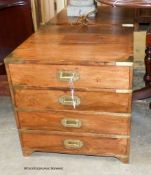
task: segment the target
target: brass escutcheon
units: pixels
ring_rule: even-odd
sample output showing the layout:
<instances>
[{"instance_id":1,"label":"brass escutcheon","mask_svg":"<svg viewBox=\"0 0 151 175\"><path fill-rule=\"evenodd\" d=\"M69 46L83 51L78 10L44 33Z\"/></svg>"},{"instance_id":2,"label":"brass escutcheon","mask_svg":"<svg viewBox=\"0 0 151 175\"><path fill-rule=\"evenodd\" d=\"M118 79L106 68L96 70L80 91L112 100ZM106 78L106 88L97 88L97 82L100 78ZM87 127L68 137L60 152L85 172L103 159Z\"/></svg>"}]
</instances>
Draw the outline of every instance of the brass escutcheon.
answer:
<instances>
[{"instance_id":1,"label":"brass escutcheon","mask_svg":"<svg viewBox=\"0 0 151 175\"><path fill-rule=\"evenodd\" d=\"M64 140L64 144L65 148L70 149L79 149L83 147L84 145L84 143L80 140L66 139L68 140Z\"/></svg>"},{"instance_id":2,"label":"brass escutcheon","mask_svg":"<svg viewBox=\"0 0 151 175\"><path fill-rule=\"evenodd\" d=\"M79 106L81 102L79 97L75 96L74 97L73 99L72 96L62 96L60 97L59 98L59 103L63 105L72 106L73 106L74 103L76 105L74 106Z\"/></svg>"},{"instance_id":3,"label":"brass escutcheon","mask_svg":"<svg viewBox=\"0 0 151 175\"><path fill-rule=\"evenodd\" d=\"M81 121L78 119L73 119L65 118L61 120L61 124L65 127L76 128L80 128L82 125Z\"/></svg>"},{"instance_id":4,"label":"brass escutcheon","mask_svg":"<svg viewBox=\"0 0 151 175\"><path fill-rule=\"evenodd\" d=\"M71 81L76 81L80 79L80 76L78 72L72 71L67 71L61 70L63 71L58 71L57 74L58 79L61 81L68 81L73 80Z\"/></svg>"}]
</instances>

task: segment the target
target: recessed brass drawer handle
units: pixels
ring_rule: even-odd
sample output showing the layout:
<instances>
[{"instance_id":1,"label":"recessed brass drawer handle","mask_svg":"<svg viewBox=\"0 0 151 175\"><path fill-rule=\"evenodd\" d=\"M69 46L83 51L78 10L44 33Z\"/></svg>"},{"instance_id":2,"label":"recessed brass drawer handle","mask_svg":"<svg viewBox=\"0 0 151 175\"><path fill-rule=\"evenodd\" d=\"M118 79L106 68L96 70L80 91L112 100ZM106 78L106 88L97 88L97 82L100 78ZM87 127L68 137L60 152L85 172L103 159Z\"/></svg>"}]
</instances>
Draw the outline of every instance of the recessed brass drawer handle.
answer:
<instances>
[{"instance_id":1,"label":"recessed brass drawer handle","mask_svg":"<svg viewBox=\"0 0 151 175\"><path fill-rule=\"evenodd\" d=\"M65 118L61 120L61 124L65 127L74 128L80 128L82 125L81 121L78 119L73 119Z\"/></svg>"},{"instance_id":2,"label":"recessed brass drawer handle","mask_svg":"<svg viewBox=\"0 0 151 175\"><path fill-rule=\"evenodd\" d=\"M73 106L73 103L75 106L79 106L81 102L79 97L75 96L72 98L72 96L63 96L59 97L59 103L63 105L72 106Z\"/></svg>"},{"instance_id":3,"label":"recessed brass drawer handle","mask_svg":"<svg viewBox=\"0 0 151 175\"><path fill-rule=\"evenodd\" d=\"M59 71L57 74L58 79L61 81L71 81L69 80L75 81L79 80L80 76L78 72L72 71Z\"/></svg>"},{"instance_id":4,"label":"recessed brass drawer handle","mask_svg":"<svg viewBox=\"0 0 151 175\"><path fill-rule=\"evenodd\" d=\"M68 140L64 140L64 144L65 148L70 149L79 149L83 147L84 145L84 143L82 141L78 140L66 139Z\"/></svg>"}]
</instances>

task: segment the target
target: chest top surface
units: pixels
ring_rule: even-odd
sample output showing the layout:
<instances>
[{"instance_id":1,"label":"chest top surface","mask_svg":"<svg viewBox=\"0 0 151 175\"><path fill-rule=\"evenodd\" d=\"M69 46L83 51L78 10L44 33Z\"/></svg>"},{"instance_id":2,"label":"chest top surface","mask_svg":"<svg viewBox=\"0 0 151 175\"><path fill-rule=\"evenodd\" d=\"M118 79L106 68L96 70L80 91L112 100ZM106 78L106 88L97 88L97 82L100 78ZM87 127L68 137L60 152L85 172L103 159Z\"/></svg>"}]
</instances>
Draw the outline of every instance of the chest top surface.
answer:
<instances>
[{"instance_id":1,"label":"chest top surface","mask_svg":"<svg viewBox=\"0 0 151 175\"><path fill-rule=\"evenodd\" d=\"M129 59L133 54L133 27L125 27L121 24L129 23L133 23L131 16L132 12L126 13L126 9L120 10L117 8L103 7L99 8L97 16L95 19L89 19L89 24L86 26L75 25L75 18L68 18L65 11L62 12L53 19L46 25L42 27L39 31L35 33L9 55L6 61L13 63L36 63L59 64L66 64L93 65L112 62L121 61L130 61Z\"/></svg>"}]
</instances>

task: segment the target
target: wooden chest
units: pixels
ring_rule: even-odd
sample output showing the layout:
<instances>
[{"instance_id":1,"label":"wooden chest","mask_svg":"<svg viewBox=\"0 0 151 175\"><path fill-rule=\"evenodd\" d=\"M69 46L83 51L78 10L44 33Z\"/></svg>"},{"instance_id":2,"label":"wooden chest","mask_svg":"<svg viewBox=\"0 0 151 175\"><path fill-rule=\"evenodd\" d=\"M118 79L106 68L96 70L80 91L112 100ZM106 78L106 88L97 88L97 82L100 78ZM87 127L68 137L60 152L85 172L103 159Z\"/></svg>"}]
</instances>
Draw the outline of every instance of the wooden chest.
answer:
<instances>
[{"instance_id":1,"label":"wooden chest","mask_svg":"<svg viewBox=\"0 0 151 175\"><path fill-rule=\"evenodd\" d=\"M80 26L73 23L75 19L66 17L66 13L62 12L47 25L41 28L38 32L34 34L21 45L5 60L10 86L14 109L16 114L16 120L20 138L23 153L26 157L35 151L51 152L105 156L114 156L127 164L129 157L130 129L131 117L132 80L133 68L133 28L126 28L121 23L132 23L131 18L128 17L129 13L126 13L125 9L117 10L105 7L102 7L98 14L96 19L90 20L88 26Z\"/></svg>"}]
</instances>

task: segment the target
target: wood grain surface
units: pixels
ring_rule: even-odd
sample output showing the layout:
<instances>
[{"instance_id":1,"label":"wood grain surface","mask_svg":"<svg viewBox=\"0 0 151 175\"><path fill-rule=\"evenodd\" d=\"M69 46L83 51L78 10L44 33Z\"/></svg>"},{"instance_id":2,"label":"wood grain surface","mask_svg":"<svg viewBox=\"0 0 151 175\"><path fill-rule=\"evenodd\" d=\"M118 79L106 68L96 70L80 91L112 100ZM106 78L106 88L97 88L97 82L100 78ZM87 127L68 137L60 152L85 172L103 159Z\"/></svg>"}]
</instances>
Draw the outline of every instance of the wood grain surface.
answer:
<instances>
[{"instance_id":1,"label":"wood grain surface","mask_svg":"<svg viewBox=\"0 0 151 175\"><path fill-rule=\"evenodd\" d=\"M111 113L93 114L95 113L88 114L84 113L66 112L56 112L52 111L50 112L18 112L19 124L20 128L24 129L41 130L57 131L78 132L82 133L86 132L95 133L107 134L111 134L128 135L130 132L130 123L131 117L130 119L130 114L119 114ZM74 122L74 121L78 120L81 124L81 126L76 128L74 124L69 127L64 125L63 126L62 121L66 119L70 122L70 120Z\"/></svg>"},{"instance_id":2,"label":"wood grain surface","mask_svg":"<svg viewBox=\"0 0 151 175\"><path fill-rule=\"evenodd\" d=\"M103 8L101 9L105 11L98 10L97 18L92 20L88 26L82 27L78 25L73 25L70 23L64 23L63 19L69 20L67 19L71 19L66 16L66 13L61 13L61 16L57 17L57 26L55 21L53 22L55 19L50 23L41 28L39 31L34 34L21 45L8 57L13 58L12 62L34 62L39 63L43 62L53 64L62 64L66 65L70 64L87 65L98 65L103 62L127 61L129 57L133 55L133 27L125 27L121 24L133 24L133 15L124 9L124 11L107 8L104 10ZM114 16L114 18L110 17Z\"/></svg>"},{"instance_id":3,"label":"wood grain surface","mask_svg":"<svg viewBox=\"0 0 151 175\"><path fill-rule=\"evenodd\" d=\"M74 82L74 86L77 90L79 88L88 89L100 89L104 88L109 89L131 89L132 85L131 81L132 77L132 68L127 66L72 66L48 65L26 64L11 64L10 63L9 68L11 74L12 84L15 85L19 85L39 87L44 87L65 88L69 88L71 79L67 81L63 81L60 79L58 74L61 72L70 72L77 73L79 74L79 78L78 80Z\"/></svg>"},{"instance_id":4,"label":"wood grain surface","mask_svg":"<svg viewBox=\"0 0 151 175\"><path fill-rule=\"evenodd\" d=\"M95 155L99 155L118 156L123 155L127 156L128 151L127 148L128 143L128 139L124 138L102 138L99 136L94 135L92 136L80 136L66 135L66 133L55 134L41 133L36 133L32 132L28 133L24 132L22 133L21 134L21 139L23 147L24 150L28 150L31 149L37 151L45 150L46 151L52 152L69 153L76 154ZM83 147L82 147L78 149L69 149L65 147L64 142L64 141L68 139L69 140L79 140L83 143Z\"/></svg>"},{"instance_id":5,"label":"wood grain surface","mask_svg":"<svg viewBox=\"0 0 151 175\"><path fill-rule=\"evenodd\" d=\"M75 96L79 97L81 101L79 106L76 106L75 110L73 106L63 105L59 103L59 98L63 96L71 96L71 92L69 91L62 91L52 90L54 91L48 90L38 90L20 89L16 89L15 96L16 104L16 108L37 110L40 109L46 110L50 109L59 110L68 110L89 111L94 111L115 112L120 112L124 113L124 112L128 113L131 112L131 93L124 93L106 92L102 91L98 92L78 92L80 91L75 92Z\"/></svg>"},{"instance_id":6,"label":"wood grain surface","mask_svg":"<svg viewBox=\"0 0 151 175\"><path fill-rule=\"evenodd\" d=\"M113 8L108 6L104 6L102 7L98 7L97 18L90 18L89 21L90 25L91 24L108 26L119 25L119 26L124 23L126 24L130 24L134 23L134 21L135 11L133 9L123 8L124 7L118 8ZM67 17L67 15L66 10L63 10L53 18L50 22L51 24L56 25L69 25L74 24L77 20L77 18L75 17Z\"/></svg>"}]
</instances>

